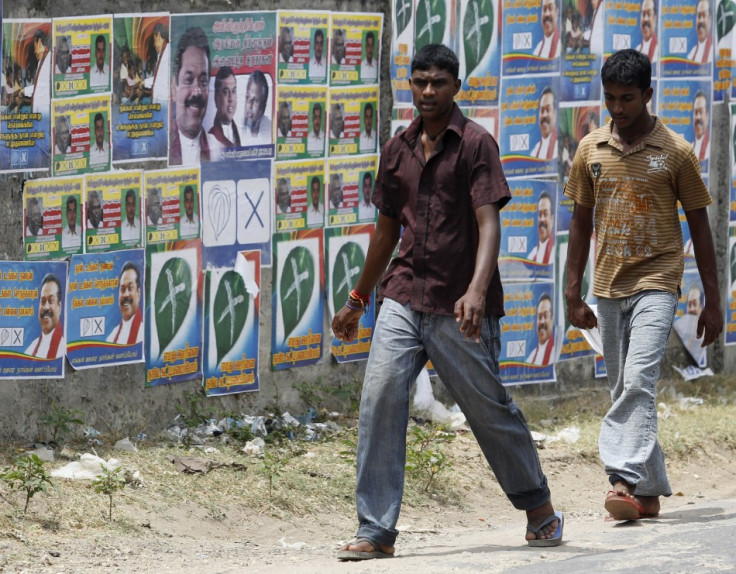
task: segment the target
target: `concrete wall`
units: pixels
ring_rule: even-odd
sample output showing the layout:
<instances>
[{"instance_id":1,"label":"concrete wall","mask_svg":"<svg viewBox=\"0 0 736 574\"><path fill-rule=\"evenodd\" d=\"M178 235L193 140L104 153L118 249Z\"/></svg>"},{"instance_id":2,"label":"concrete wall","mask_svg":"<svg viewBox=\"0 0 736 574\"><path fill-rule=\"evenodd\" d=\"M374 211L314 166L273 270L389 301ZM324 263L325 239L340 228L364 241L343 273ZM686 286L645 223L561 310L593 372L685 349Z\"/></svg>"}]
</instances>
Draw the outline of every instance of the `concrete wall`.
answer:
<instances>
[{"instance_id":1,"label":"concrete wall","mask_svg":"<svg viewBox=\"0 0 736 574\"><path fill-rule=\"evenodd\" d=\"M79 409L85 413L85 424L94 427L110 439L144 432L150 436L166 427L177 413L177 405L186 405L186 394L200 391L200 383L195 381L144 389L144 365L135 365L74 372L67 366L66 379L41 381L0 381L0 443L17 442L49 438L38 417L49 412L54 402L66 409ZM134 2L122 3L105 1L91 5L69 0L26 0L22 2L5 2L4 18L57 17L115 12L134 13L138 11L206 12L284 9L315 9L345 11L382 11L385 15L383 41L382 78L388 78L388 50L390 38L390 2L386 0L313 0L307 4L293 0L210 1L193 0L184 5L174 1ZM261 357L261 391L208 400L205 404L220 413L258 413L276 401L285 410L299 412L305 407L293 385L305 382L321 382L324 388L344 390L347 395L354 393L362 379L365 363L336 366L326 350L321 362L314 366L275 373L268 369L271 330L271 270L266 269L262 276ZM725 104L713 107L713 156L711 160L711 191L715 199L711 214L719 260L719 283L724 290L728 226L729 180L729 150L728 116ZM0 176L0 211L3 215L3 223L0 227L0 260L22 260L23 179L20 175ZM530 385L516 390L517 394L563 394L593 382L592 358L558 364L558 383L553 385ZM718 371L732 371L736 362L736 353L726 353L721 343L717 343L710 352L709 363ZM688 363L682 347L676 337L671 337L663 376L672 374L671 364L684 365ZM389 121L392 104L387 80L382 86L382 144L389 136ZM324 405L334 408L346 407L348 402L325 398ZM325 332L330 327L325 320Z\"/></svg>"}]
</instances>

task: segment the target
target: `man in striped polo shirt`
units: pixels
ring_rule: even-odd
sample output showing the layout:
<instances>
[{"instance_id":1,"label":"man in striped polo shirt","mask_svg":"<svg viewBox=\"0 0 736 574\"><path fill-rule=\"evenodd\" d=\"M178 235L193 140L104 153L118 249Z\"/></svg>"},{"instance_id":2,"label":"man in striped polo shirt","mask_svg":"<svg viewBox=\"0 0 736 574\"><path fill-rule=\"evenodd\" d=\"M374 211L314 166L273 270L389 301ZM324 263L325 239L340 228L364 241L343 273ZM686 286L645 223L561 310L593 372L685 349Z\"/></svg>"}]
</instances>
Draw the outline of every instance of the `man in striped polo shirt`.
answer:
<instances>
[{"instance_id":1,"label":"man in striped polo shirt","mask_svg":"<svg viewBox=\"0 0 736 574\"><path fill-rule=\"evenodd\" d=\"M564 193L576 202L570 227L565 294L569 321L578 328L599 327L613 403L602 423L598 449L613 489L606 495L605 507L617 521L656 516L660 509L659 496L671 496L663 454L657 439L656 384L679 297L683 268L683 243L677 210L678 200L685 210L705 295L705 305L698 321L698 336L704 335L703 346L713 343L724 328L717 282L716 260L706 206L712 201L700 175L699 164L690 144L649 113L646 107L652 96L650 60L642 54L632 49L618 51L607 60L601 72L605 101L612 120L581 140ZM597 237L593 292L598 298L598 318L581 298L581 284L589 252L594 219Z\"/></svg>"}]
</instances>

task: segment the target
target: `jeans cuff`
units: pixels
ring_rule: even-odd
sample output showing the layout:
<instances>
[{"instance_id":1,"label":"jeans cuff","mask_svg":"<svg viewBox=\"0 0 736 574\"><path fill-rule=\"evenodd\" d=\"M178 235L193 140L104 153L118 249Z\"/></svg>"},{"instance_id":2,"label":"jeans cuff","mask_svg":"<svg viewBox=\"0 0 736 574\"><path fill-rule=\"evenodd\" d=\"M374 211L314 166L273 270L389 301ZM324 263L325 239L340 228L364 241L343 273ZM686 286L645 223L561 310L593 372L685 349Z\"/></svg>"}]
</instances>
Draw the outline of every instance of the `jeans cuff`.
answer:
<instances>
[{"instance_id":1,"label":"jeans cuff","mask_svg":"<svg viewBox=\"0 0 736 574\"><path fill-rule=\"evenodd\" d=\"M360 524L357 532L356 537L360 538L364 538L370 541L375 546L377 544L381 546L394 546L398 534L398 530L389 530L368 522L364 522Z\"/></svg>"}]
</instances>

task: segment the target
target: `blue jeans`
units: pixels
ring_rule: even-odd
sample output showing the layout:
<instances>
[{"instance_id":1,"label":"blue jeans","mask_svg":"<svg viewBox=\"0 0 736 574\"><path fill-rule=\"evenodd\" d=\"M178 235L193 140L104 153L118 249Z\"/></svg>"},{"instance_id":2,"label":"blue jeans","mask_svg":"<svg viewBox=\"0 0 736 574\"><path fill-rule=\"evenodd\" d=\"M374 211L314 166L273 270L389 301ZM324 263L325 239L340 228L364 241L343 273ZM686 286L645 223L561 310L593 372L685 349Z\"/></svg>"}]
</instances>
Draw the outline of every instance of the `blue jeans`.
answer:
<instances>
[{"instance_id":1,"label":"blue jeans","mask_svg":"<svg viewBox=\"0 0 736 574\"><path fill-rule=\"evenodd\" d=\"M613 404L603 420L599 440L600 455L612 483L621 479L634 486L636 494L643 496L670 496L671 490L667 477L664 455L657 439L656 385L659 378L661 364L677 306L677 295L662 291L648 290L629 297L612 299L598 298L598 322L601 333L606 368Z\"/></svg>"},{"instance_id":2,"label":"blue jeans","mask_svg":"<svg viewBox=\"0 0 736 574\"><path fill-rule=\"evenodd\" d=\"M480 343L465 339L454 317L412 311L409 304L403 305L386 298L378 318L366 370L360 407L356 499L359 527L357 536L369 539L374 544L393 546L398 533L396 529L403 493L410 391L412 385L429 358L449 391L464 413L473 432L501 487L516 508L529 511L544 504L551 498L546 479L541 469L535 446L522 413L499 379L500 326L497 317L484 318Z\"/></svg>"}]
</instances>

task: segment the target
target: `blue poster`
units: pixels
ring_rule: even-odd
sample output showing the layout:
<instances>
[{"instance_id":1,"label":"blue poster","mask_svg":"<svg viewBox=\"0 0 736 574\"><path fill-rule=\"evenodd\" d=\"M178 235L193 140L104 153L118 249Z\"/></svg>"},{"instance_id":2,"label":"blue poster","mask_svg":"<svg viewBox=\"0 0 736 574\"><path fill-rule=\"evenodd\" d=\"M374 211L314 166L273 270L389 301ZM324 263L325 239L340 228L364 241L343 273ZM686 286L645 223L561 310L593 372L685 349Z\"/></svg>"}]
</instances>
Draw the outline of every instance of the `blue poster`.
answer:
<instances>
[{"instance_id":1,"label":"blue poster","mask_svg":"<svg viewBox=\"0 0 736 574\"><path fill-rule=\"evenodd\" d=\"M139 362L143 361L143 342L145 327L143 320L143 311L145 307L144 270L144 249L138 249L97 254L76 255L71 258L69 280L69 294L67 298L67 357L73 369L80 369Z\"/></svg>"},{"instance_id":2,"label":"blue poster","mask_svg":"<svg viewBox=\"0 0 736 574\"><path fill-rule=\"evenodd\" d=\"M564 49L562 59L562 69L560 83L560 101L583 101L599 99L601 94L600 75L603 52L605 14L608 9L602 0L563 0L562 13Z\"/></svg>"},{"instance_id":3,"label":"blue poster","mask_svg":"<svg viewBox=\"0 0 736 574\"><path fill-rule=\"evenodd\" d=\"M706 77L712 80L714 54L712 25L714 21L712 0L689 1L679 0L662 0L660 56L661 62L660 77L672 77L695 76Z\"/></svg>"},{"instance_id":4,"label":"blue poster","mask_svg":"<svg viewBox=\"0 0 736 574\"><path fill-rule=\"evenodd\" d=\"M410 75L410 65L414 50L414 19L413 0L393 0L393 9L391 13L393 18L391 29L392 33L390 60L390 72L393 100L395 104L412 104L412 99L411 91L408 80Z\"/></svg>"},{"instance_id":5,"label":"blue poster","mask_svg":"<svg viewBox=\"0 0 736 574\"><path fill-rule=\"evenodd\" d=\"M558 103L558 76L544 76L542 77L520 77L504 78L501 97L500 124L500 141L501 159L505 175L511 177L538 175L556 176L558 171L557 113Z\"/></svg>"},{"instance_id":6,"label":"blue poster","mask_svg":"<svg viewBox=\"0 0 736 574\"><path fill-rule=\"evenodd\" d=\"M556 73L560 71L560 61L565 41L560 29L560 0L534 0L523 3L519 2L503 9L502 68L503 76L545 73Z\"/></svg>"},{"instance_id":7,"label":"blue poster","mask_svg":"<svg viewBox=\"0 0 736 574\"><path fill-rule=\"evenodd\" d=\"M208 396L213 396L259 390L258 368L260 299L260 252L238 252L233 268L212 269L205 272L206 278L204 348L204 381L205 391Z\"/></svg>"},{"instance_id":8,"label":"blue poster","mask_svg":"<svg viewBox=\"0 0 736 574\"><path fill-rule=\"evenodd\" d=\"M604 43L605 59L620 49L632 48L646 55L652 64L652 76L656 78L658 68L660 47L658 41L658 3L662 0L644 0L640 3L630 2L611 2L606 5L606 31Z\"/></svg>"},{"instance_id":9,"label":"blue poster","mask_svg":"<svg viewBox=\"0 0 736 574\"><path fill-rule=\"evenodd\" d=\"M535 283L513 284L507 283L504 287L505 310L506 314L501 321L501 351L500 360L501 377L504 384L515 384L549 382L556 380L554 365L559 353L559 330L556 324L554 302L554 283Z\"/></svg>"},{"instance_id":10,"label":"blue poster","mask_svg":"<svg viewBox=\"0 0 736 574\"><path fill-rule=\"evenodd\" d=\"M728 241L728 263L727 286L726 310L725 325L725 345L731 345L736 344L736 227L732 222L729 226Z\"/></svg>"},{"instance_id":11,"label":"blue poster","mask_svg":"<svg viewBox=\"0 0 736 574\"><path fill-rule=\"evenodd\" d=\"M698 367L703 368L707 366L707 349L702 347L703 337L697 337L698 320L705 304L705 297L703 285L697 270L692 270L684 272L681 287L681 293L677 306L675 318L673 322L673 329L684 346L690 356Z\"/></svg>"},{"instance_id":12,"label":"blue poster","mask_svg":"<svg viewBox=\"0 0 736 574\"><path fill-rule=\"evenodd\" d=\"M2 324L0 328L0 374L2 378L17 379L64 378L66 344L65 327L66 322L65 301L67 290L67 262L24 262L0 261L0 306L2 310Z\"/></svg>"},{"instance_id":13,"label":"blue poster","mask_svg":"<svg viewBox=\"0 0 736 574\"><path fill-rule=\"evenodd\" d=\"M557 190L557 183L552 181L525 179L521 180L508 180L513 200L507 204L501 212L501 223L502 235L498 263L499 270L504 281L523 280L554 280L555 244L556 225L555 221Z\"/></svg>"},{"instance_id":14,"label":"blue poster","mask_svg":"<svg viewBox=\"0 0 736 574\"><path fill-rule=\"evenodd\" d=\"M250 160L242 161L231 160L210 164L203 164L201 169L202 185L202 226L203 256L206 267L233 267L237 252L247 250L261 250L262 266L271 266L272 256L271 247L272 225L274 207L271 193L272 162L267 160Z\"/></svg>"}]
</instances>

